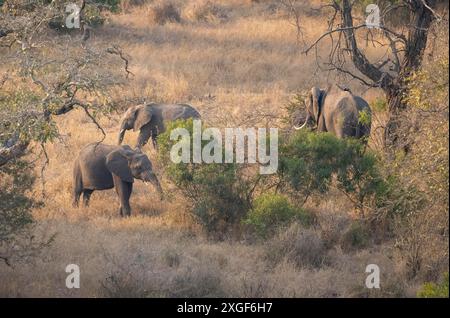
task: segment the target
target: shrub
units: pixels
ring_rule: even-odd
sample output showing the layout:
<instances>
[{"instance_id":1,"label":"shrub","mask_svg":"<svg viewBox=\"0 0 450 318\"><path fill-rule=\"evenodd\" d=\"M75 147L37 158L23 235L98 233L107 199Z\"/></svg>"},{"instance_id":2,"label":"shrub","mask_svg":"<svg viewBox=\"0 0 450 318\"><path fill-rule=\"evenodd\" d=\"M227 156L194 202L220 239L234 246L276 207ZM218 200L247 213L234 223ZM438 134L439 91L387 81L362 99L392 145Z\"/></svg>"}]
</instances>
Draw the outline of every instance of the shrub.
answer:
<instances>
[{"instance_id":1,"label":"shrub","mask_svg":"<svg viewBox=\"0 0 450 318\"><path fill-rule=\"evenodd\" d=\"M224 20L227 18L227 15L223 8L212 2L208 0L199 0L197 1L189 2L183 11L183 16L188 20L195 22L216 22Z\"/></svg>"},{"instance_id":2,"label":"shrub","mask_svg":"<svg viewBox=\"0 0 450 318\"><path fill-rule=\"evenodd\" d=\"M342 190L353 203L356 209L363 214L368 200L372 198L376 198L377 194L382 192L384 188L384 181L379 171L378 160L375 155L365 149L365 145L358 140L350 138L340 139L329 133L316 133L305 131L299 131L281 142L280 159L280 177L295 190L294 195L304 202L309 197L315 193L323 193L327 192L334 177L336 177L338 189Z\"/></svg>"},{"instance_id":3,"label":"shrub","mask_svg":"<svg viewBox=\"0 0 450 318\"><path fill-rule=\"evenodd\" d=\"M418 291L417 296L421 298L448 298L449 296L449 273L445 273L444 278L442 282L438 284L432 283L426 283L422 286L421 290Z\"/></svg>"},{"instance_id":4,"label":"shrub","mask_svg":"<svg viewBox=\"0 0 450 318\"><path fill-rule=\"evenodd\" d=\"M341 249L348 251L356 249L366 248L369 242L369 235L367 227L363 223L359 222L353 222L350 227L344 234L341 241Z\"/></svg>"},{"instance_id":5,"label":"shrub","mask_svg":"<svg viewBox=\"0 0 450 318\"><path fill-rule=\"evenodd\" d=\"M170 133L172 129L179 128L184 128L188 130L190 134L190 142L192 141L193 133L192 118L185 121L181 120L170 123L167 128L166 132L158 136L158 142L160 146L160 156L161 162L165 163L165 170L169 178L180 192L184 195L191 205L191 211L200 224L204 227L209 234L214 234L217 238L235 226L239 225L241 220L246 214L250 206L252 186L252 180L244 177L243 171L244 167L233 163L224 164L220 163L202 164L204 163L192 163L192 153L191 156L191 163L173 163L170 157L170 151L175 142L170 139Z\"/></svg>"},{"instance_id":6,"label":"shrub","mask_svg":"<svg viewBox=\"0 0 450 318\"><path fill-rule=\"evenodd\" d=\"M312 222L312 216L303 210L292 205L285 196L274 194L265 194L255 199L253 206L246 219L244 222L252 226L260 237L266 237L273 234L278 229L294 221L298 221L304 225L310 225Z\"/></svg>"},{"instance_id":7,"label":"shrub","mask_svg":"<svg viewBox=\"0 0 450 318\"><path fill-rule=\"evenodd\" d=\"M149 7L148 12L149 18L151 22L162 25L171 22L180 22L181 20L180 14L178 10L175 5L169 2L160 1L155 3Z\"/></svg>"},{"instance_id":8,"label":"shrub","mask_svg":"<svg viewBox=\"0 0 450 318\"><path fill-rule=\"evenodd\" d=\"M52 241L54 236L47 238L40 237L36 238L33 232L34 219L31 213L31 209L42 204L27 194L34 182L35 178L32 172L33 167L31 164L21 161L14 161L0 167L0 261L8 265L17 262L22 261L27 258L37 256L43 248L47 247Z\"/></svg>"}]
</instances>

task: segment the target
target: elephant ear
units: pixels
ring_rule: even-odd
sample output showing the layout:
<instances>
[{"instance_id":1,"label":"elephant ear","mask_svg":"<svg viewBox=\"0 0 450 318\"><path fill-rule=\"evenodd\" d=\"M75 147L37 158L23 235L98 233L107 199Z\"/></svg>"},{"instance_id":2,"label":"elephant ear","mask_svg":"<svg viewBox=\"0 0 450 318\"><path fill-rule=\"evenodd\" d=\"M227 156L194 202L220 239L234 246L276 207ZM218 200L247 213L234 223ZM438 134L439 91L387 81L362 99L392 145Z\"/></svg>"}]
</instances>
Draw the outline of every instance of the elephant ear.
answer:
<instances>
[{"instance_id":1,"label":"elephant ear","mask_svg":"<svg viewBox=\"0 0 450 318\"><path fill-rule=\"evenodd\" d=\"M319 121L319 117L321 113L321 107L322 107L320 99L322 92L319 88L315 87L314 86L311 90L311 94L313 113L314 117L317 123Z\"/></svg>"},{"instance_id":2,"label":"elephant ear","mask_svg":"<svg viewBox=\"0 0 450 318\"><path fill-rule=\"evenodd\" d=\"M142 105L136 106L136 111L134 125L134 131L140 130L142 127L150 122L152 118L152 107L149 106L144 104L145 105Z\"/></svg>"},{"instance_id":3,"label":"elephant ear","mask_svg":"<svg viewBox=\"0 0 450 318\"><path fill-rule=\"evenodd\" d=\"M130 147L125 146L113 151L106 156L106 166L110 172L118 176L122 180L126 182L132 183L134 180L132 173L129 167L129 159L134 154Z\"/></svg>"}]
</instances>

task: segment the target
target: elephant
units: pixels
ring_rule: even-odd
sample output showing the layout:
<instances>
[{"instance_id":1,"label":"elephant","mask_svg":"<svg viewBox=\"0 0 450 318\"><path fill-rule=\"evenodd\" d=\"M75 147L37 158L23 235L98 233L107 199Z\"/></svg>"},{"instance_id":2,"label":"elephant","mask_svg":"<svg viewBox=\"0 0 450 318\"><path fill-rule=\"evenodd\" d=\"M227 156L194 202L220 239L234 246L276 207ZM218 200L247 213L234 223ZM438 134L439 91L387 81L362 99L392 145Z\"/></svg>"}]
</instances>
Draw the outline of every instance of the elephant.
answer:
<instances>
[{"instance_id":1,"label":"elephant","mask_svg":"<svg viewBox=\"0 0 450 318\"><path fill-rule=\"evenodd\" d=\"M133 129L135 131L140 130L136 147L141 148L147 143L150 137L152 138L152 143L155 149L157 148L157 136L165 131L165 124L169 121L173 121L179 119L187 119L189 118L200 119L201 117L198 111L190 105L184 104L161 104L152 103L148 104L143 104L131 107L126 111L122 118L118 140L119 145L122 143L126 129L127 130Z\"/></svg>"},{"instance_id":2,"label":"elephant","mask_svg":"<svg viewBox=\"0 0 450 318\"><path fill-rule=\"evenodd\" d=\"M364 140L366 143L371 129L371 110L368 103L362 98L353 94L347 89L342 89L338 87L332 87L327 90L324 90L317 87L313 87L310 92L307 101L305 102L306 110L306 118L302 126L298 127L294 125L294 129L300 130L313 122L319 132L329 132L333 134L338 138L353 137Z\"/></svg>"},{"instance_id":3,"label":"elephant","mask_svg":"<svg viewBox=\"0 0 450 318\"><path fill-rule=\"evenodd\" d=\"M152 164L148 157L139 150L133 150L128 145L121 146L98 143L92 143L87 145L80 151L79 155L74 162L73 171L73 206L78 207L81 194L83 194L83 200L84 206L88 206L91 194L96 190L103 190L110 189L114 187L120 200L120 205L119 212L121 216L131 216L131 210L129 201L132 191L134 178L144 181L145 183L150 182L157 190L162 198L162 189L158 180L152 169Z\"/></svg>"}]
</instances>

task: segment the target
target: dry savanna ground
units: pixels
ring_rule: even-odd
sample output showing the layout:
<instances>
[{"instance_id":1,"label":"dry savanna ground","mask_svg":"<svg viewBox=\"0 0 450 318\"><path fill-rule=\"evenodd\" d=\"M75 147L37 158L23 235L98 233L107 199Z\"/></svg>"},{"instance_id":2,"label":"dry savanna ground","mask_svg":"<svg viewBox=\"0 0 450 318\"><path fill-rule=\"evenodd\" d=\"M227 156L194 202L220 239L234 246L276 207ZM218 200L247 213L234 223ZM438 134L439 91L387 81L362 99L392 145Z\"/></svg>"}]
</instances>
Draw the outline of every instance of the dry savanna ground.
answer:
<instances>
[{"instance_id":1,"label":"dry savanna ground","mask_svg":"<svg viewBox=\"0 0 450 318\"><path fill-rule=\"evenodd\" d=\"M0 269L0 296L115 297L183 297L198 296L275 297L309 297L414 296L418 285L404 283L403 262L397 258L391 246L377 245L355 251L344 251L338 247L326 249L326 239L338 239L351 222L351 206L343 196L330 197L310 206L319 216L318 226L309 230L294 226L267 242L262 243L231 239L220 242L208 240L189 215L182 199L171 195L161 203L153 190L137 180L131 201L132 214L130 218L119 218L118 200L114 190L94 192L90 207L76 209L71 207L72 163L78 152L85 144L101 140L103 135L82 111L76 110L56 119L62 137L45 147L50 161L43 172L44 182L36 182L34 196L43 198L45 205L32 211L36 221L36 236L57 234L51 246L43 250L41 257ZM107 23L94 29L89 43L118 43L130 57L130 70L133 74L125 85L116 92L117 96L167 102L180 102L192 104L198 108L204 120L213 126L264 126L269 123L278 125L287 103L297 91L305 90L314 85L325 86L338 80L333 74L318 70L314 54L301 55L296 29L277 4L268 1L216 0L214 9L198 13L196 7L203 1L173 1L180 12L181 20L158 24L149 5L134 7L132 1L124 5L121 13L109 15ZM309 42L326 29L326 18L309 9L318 1L305 2L305 13L302 17L304 41ZM108 117L101 117L100 122L106 132L105 143L115 143L120 115L115 113ZM65 285L65 267L71 263L79 265L81 272L81 288L68 290ZM373 263L381 268L381 290L365 289L366 266ZM148 144L144 149L152 159L164 188L170 192L171 186L162 174L155 152ZM380 92L366 89L353 81L342 83L372 101ZM134 144L136 133L128 132L124 143ZM367 46L368 56L375 57L384 54ZM39 175L42 164L38 164L36 169ZM33 157L40 152L36 145Z\"/></svg>"}]
</instances>

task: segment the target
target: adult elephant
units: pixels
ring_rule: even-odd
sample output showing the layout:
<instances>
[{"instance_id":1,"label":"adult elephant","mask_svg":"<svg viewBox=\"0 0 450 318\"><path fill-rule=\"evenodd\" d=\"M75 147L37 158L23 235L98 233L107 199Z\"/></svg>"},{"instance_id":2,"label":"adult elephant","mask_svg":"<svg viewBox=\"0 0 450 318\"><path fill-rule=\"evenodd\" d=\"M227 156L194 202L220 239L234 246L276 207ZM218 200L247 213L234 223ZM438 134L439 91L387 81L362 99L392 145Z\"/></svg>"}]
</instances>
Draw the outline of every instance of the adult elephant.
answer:
<instances>
[{"instance_id":1,"label":"adult elephant","mask_svg":"<svg viewBox=\"0 0 450 318\"><path fill-rule=\"evenodd\" d=\"M159 182L152 169L152 165L148 157L139 150L133 150L128 146L124 146L108 145L100 143L91 143L83 148L74 163L73 174L73 206L78 207L80 195L83 194L84 205L88 206L90 197L94 190L101 190L110 189L114 187L120 200L120 206L119 211L121 216L129 216L131 212L129 201L132 191L134 179L135 178L152 183L156 188L162 197L162 190Z\"/></svg>"},{"instance_id":2,"label":"adult elephant","mask_svg":"<svg viewBox=\"0 0 450 318\"><path fill-rule=\"evenodd\" d=\"M119 146L122 143L124 136L126 130L132 129L136 131L140 130L136 147L141 148L146 144L151 136L153 145L156 149L157 143L157 136L165 131L165 126L167 122L182 119L186 119L191 118L198 119L201 117L198 111L190 105L184 104L160 104L153 103L149 104L144 104L130 107L123 116L121 123L118 141Z\"/></svg>"},{"instance_id":3,"label":"adult elephant","mask_svg":"<svg viewBox=\"0 0 450 318\"><path fill-rule=\"evenodd\" d=\"M370 134L371 124L371 110L367 102L362 98L353 94L349 91L334 87L328 90L323 90L313 86L305 103L306 109L306 119L301 127L294 126L295 129L301 129L311 124L315 125L318 132L331 132L339 138L349 137L364 138L367 142L367 138Z\"/></svg>"}]
</instances>

